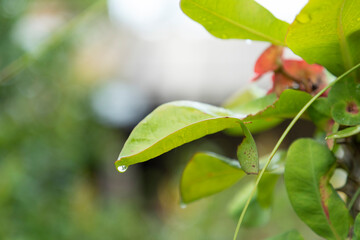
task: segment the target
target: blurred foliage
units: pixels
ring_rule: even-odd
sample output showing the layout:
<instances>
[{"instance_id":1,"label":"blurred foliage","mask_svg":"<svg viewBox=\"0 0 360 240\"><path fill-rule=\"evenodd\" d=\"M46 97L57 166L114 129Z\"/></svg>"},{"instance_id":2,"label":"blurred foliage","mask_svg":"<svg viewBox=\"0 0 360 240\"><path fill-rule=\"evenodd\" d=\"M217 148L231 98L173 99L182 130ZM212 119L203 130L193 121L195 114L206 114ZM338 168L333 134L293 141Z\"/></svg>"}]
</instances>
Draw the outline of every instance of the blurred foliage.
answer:
<instances>
[{"instance_id":1,"label":"blurred foliage","mask_svg":"<svg viewBox=\"0 0 360 240\"><path fill-rule=\"evenodd\" d=\"M85 22L61 39L21 72L0 86L0 239L8 240L77 239L130 239L207 239L231 239L235 223L224 210L226 205L242 183L238 184L221 195L193 203L184 210L179 207L178 181L182 168L195 150L219 150L217 146L205 140L201 140L194 144L164 155L149 165L135 166L124 174L117 174L113 163L129 129L121 129L101 124L91 106L92 93L104 83L102 78L109 78L108 74L96 73L95 64L102 61L103 55L84 55L95 59L84 59L79 69L79 55L83 42L107 21L105 11L99 11L98 15L89 22ZM51 15L67 16L63 24L73 17L77 16L95 1L88 0L35 1L25 0L0 0L0 68L2 69L23 55L30 53L13 34L20 21L25 19L30 14L40 14L45 11ZM259 239L301 224L294 216L284 192L282 189L280 202L274 206L275 220L267 225L261 233L256 230L242 230L247 239ZM219 134L209 138L227 147L235 147L237 143L234 139L226 140ZM97 79L89 79L89 74L79 74L79 71L95 72ZM291 219L284 225L278 225L276 221L285 217ZM86 69L87 60L92 64ZM164 160L170 157L172 161Z\"/></svg>"}]
</instances>

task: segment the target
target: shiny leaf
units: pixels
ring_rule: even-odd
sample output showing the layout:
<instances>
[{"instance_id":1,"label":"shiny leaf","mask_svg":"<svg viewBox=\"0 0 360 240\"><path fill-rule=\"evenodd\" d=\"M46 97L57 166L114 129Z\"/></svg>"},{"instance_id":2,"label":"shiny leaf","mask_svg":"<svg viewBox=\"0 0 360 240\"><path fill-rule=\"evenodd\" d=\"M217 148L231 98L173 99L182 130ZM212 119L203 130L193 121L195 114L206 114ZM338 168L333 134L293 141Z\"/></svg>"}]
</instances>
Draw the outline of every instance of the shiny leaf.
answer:
<instances>
[{"instance_id":1,"label":"shiny leaf","mask_svg":"<svg viewBox=\"0 0 360 240\"><path fill-rule=\"evenodd\" d=\"M180 187L181 196L183 203L188 203L219 192L229 187L246 175L239 165L238 161L229 159L213 153L196 153L187 165L182 175Z\"/></svg>"},{"instance_id":2,"label":"shiny leaf","mask_svg":"<svg viewBox=\"0 0 360 240\"><path fill-rule=\"evenodd\" d=\"M296 54L300 56L309 63L317 63L324 66L337 77L353 66L360 62L360 47L359 43L360 33L360 1L356 0L310 0L308 4L301 11L294 22L290 25L287 37L286 42L290 49Z\"/></svg>"},{"instance_id":3,"label":"shiny leaf","mask_svg":"<svg viewBox=\"0 0 360 240\"><path fill-rule=\"evenodd\" d=\"M277 45L284 45L285 37L288 27L288 23L282 21L274 17L269 11L253 0L181 0L181 7L185 14L202 25L212 34L217 37L225 39L233 38L244 39L249 39L263 41L267 41Z\"/></svg>"},{"instance_id":4,"label":"shiny leaf","mask_svg":"<svg viewBox=\"0 0 360 240\"><path fill-rule=\"evenodd\" d=\"M302 221L303 221L317 234L327 239L345 239L348 235L350 224L350 215L344 203L330 184L329 180L336 166L336 160L331 151L325 146L311 139L300 139L293 143L289 149L285 169L285 181L286 187L290 201L295 211Z\"/></svg>"},{"instance_id":5,"label":"shiny leaf","mask_svg":"<svg viewBox=\"0 0 360 240\"><path fill-rule=\"evenodd\" d=\"M146 161L162 154L170 150L186 143L202 137L206 135L211 134L233 127L240 126L239 116L232 113L231 111L205 104L188 101L177 101L162 105L157 108L136 126L125 143L118 159L115 164L119 168L133 164Z\"/></svg>"}]
</instances>

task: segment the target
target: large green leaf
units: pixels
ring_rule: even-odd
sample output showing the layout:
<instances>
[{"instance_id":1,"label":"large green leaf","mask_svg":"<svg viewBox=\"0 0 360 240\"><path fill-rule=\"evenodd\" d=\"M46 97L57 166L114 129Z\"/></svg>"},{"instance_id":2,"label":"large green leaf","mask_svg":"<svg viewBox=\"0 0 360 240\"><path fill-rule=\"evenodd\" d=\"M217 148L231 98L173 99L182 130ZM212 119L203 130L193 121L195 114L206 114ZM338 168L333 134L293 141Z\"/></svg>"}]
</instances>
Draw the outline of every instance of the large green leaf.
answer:
<instances>
[{"instance_id":1,"label":"large green leaf","mask_svg":"<svg viewBox=\"0 0 360 240\"><path fill-rule=\"evenodd\" d=\"M286 42L290 49L309 63L317 63L323 65L337 77L353 66L360 62L360 47L359 43L360 33L360 0L310 0L308 4L304 7L294 22L290 25L287 37Z\"/></svg>"},{"instance_id":2,"label":"large green leaf","mask_svg":"<svg viewBox=\"0 0 360 240\"><path fill-rule=\"evenodd\" d=\"M325 146L311 139L300 139L293 143L289 149L285 169L285 183L290 201L295 211L302 221L303 221L315 232L319 235L327 239L345 239L348 235L350 224L350 216L346 208L344 203L333 188L329 183L330 178L336 165L336 160L331 151Z\"/></svg>"},{"instance_id":3,"label":"large green leaf","mask_svg":"<svg viewBox=\"0 0 360 240\"><path fill-rule=\"evenodd\" d=\"M186 167L182 175L180 187L181 197L183 202L188 203L219 192L229 187L246 175L244 171L240 167L238 161L229 159L213 153L204 153L200 152L200 153L195 154Z\"/></svg>"},{"instance_id":4,"label":"large green leaf","mask_svg":"<svg viewBox=\"0 0 360 240\"><path fill-rule=\"evenodd\" d=\"M297 230L293 230L286 232L273 237L268 238L265 240L304 240L304 239Z\"/></svg>"},{"instance_id":5,"label":"large green leaf","mask_svg":"<svg viewBox=\"0 0 360 240\"><path fill-rule=\"evenodd\" d=\"M225 39L233 38L259 40L260 41L267 41L277 45L284 45L285 37L288 27L288 23L282 21L276 18L266 9L254 1L252 0L181 0L181 8L189 17L203 25L210 33L217 37Z\"/></svg>"},{"instance_id":6,"label":"large green leaf","mask_svg":"<svg viewBox=\"0 0 360 240\"><path fill-rule=\"evenodd\" d=\"M125 143L118 159L115 164L121 172L129 165L149 160L183 144L202 137L206 135L211 134L233 127L240 126L240 116L233 114L231 111L205 104L188 101L174 101L160 106L139 123L134 129Z\"/></svg>"},{"instance_id":7,"label":"large green leaf","mask_svg":"<svg viewBox=\"0 0 360 240\"><path fill-rule=\"evenodd\" d=\"M240 123L241 125L242 130L244 134L244 137L241 143L238 147L237 150L237 156L240 164L243 170L248 174L258 174L259 170L259 158L257 149L255 141L252 136L250 132L247 128L244 123Z\"/></svg>"},{"instance_id":8,"label":"large green leaf","mask_svg":"<svg viewBox=\"0 0 360 240\"><path fill-rule=\"evenodd\" d=\"M334 85L329 93L329 97L328 98L331 105L331 114L334 120L340 124L345 125L356 125L360 124L360 83L356 81L352 78L346 78L338 82Z\"/></svg>"}]
</instances>

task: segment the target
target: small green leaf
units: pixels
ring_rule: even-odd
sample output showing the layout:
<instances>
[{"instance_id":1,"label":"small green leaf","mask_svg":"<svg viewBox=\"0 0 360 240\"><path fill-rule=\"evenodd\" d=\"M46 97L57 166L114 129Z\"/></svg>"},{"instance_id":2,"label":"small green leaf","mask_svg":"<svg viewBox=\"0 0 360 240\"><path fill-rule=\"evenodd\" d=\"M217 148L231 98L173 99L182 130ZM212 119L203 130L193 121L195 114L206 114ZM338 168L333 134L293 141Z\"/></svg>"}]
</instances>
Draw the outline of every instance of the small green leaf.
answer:
<instances>
[{"instance_id":1,"label":"small green leaf","mask_svg":"<svg viewBox=\"0 0 360 240\"><path fill-rule=\"evenodd\" d=\"M297 230L292 230L287 232L286 232L273 237L268 238L265 240L304 240L304 239L301 235Z\"/></svg>"},{"instance_id":2,"label":"small green leaf","mask_svg":"<svg viewBox=\"0 0 360 240\"><path fill-rule=\"evenodd\" d=\"M353 236L352 240L360 240L360 215L359 213L356 217L354 225Z\"/></svg>"},{"instance_id":3,"label":"small green leaf","mask_svg":"<svg viewBox=\"0 0 360 240\"><path fill-rule=\"evenodd\" d=\"M283 92L277 100L275 94L271 94L266 96L259 99L254 100L245 104L236 106L233 105L230 110L238 114L245 115L249 115L242 120L245 122L252 122L246 125L251 132L256 133L268 129L277 125L287 118L293 118L301 109L311 98L311 95L305 92L296 90L288 89ZM242 131L241 126L233 129L228 129L227 132L234 135L241 135ZM304 114L303 118L308 118L306 114Z\"/></svg>"},{"instance_id":4,"label":"small green leaf","mask_svg":"<svg viewBox=\"0 0 360 240\"><path fill-rule=\"evenodd\" d=\"M344 203L333 188L329 183L330 178L336 165L336 160L331 151L325 146L311 139L301 139L294 142L289 149L285 169L285 181L286 187L290 201L295 211L302 221L303 221L317 234L327 239L345 239L348 235L350 224L350 215Z\"/></svg>"},{"instance_id":5,"label":"small green leaf","mask_svg":"<svg viewBox=\"0 0 360 240\"><path fill-rule=\"evenodd\" d=\"M241 169L238 162L213 153L196 153L187 165L182 175L180 187L181 196L183 203L189 203L204 197L206 197L219 192L229 187L246 175Z\"/></svg>"},{"instance_id":6,"label":"small green leaf","mask_svg":"<svg viewBox=\"0 0 360 240\"><path fill-rule=\"evenodd\" d=\"M296 54L300 56L309 63L317 63L324 66L337 77L360 62L360 47L359 43L360 31L360 1L356 0L311 0L301 11L294 22L290 25L287 37L286 42L290 49Z\"/></svg>"},{"instance_id":7,"label":"small green leaf","mask_svg":"<svg viewBox=\"0 0 360 240\"><path fill-rule=\"evenodd\" d=\"M233 127L240 126L240 116L235 114L228 110L201 103L186 101L177 101L162 105L157 108L136 126L125 143L118 160L115 163L118 169L136 163L143 162L158 156L174 148L209 134L211 134Z\"/></svg>"},{"instance_id":8,"label":"small green leaf","mask_svg":"<svg viewBox=\"0 0 360 240\"><path fill-rule=\"evenodd\" d=\"M271 42L277 45L284 45L285 37L289 24L276 18L266 9L254 1L252 0L181 0L181 7L185 14L202 25L212 34L217 37L224 39L234 38L243 39L248 39Z\"/></svg>"},{"instance_id":9,"label":"small green leaf","mask_svg":"<svg viewBox=\"0 0 360 240\"><path fill-rule=\"evenodd\" d=\"M337 122L342 125L360 125L360 83L356 82L351 78L347 78L338 82L334 85L329 93L329 97L328 98L331 105L331 112L333 119Z\"/></svg>"},{"instance_id":10,"label":"small green leaf","mask_svg":"<svg viewBox=\"0 0 360 240\"><path fill-rule=\"evenodd\" d=\"M244 123L240 123L243 132L245 137L244 138L239 146L238 145L237 152L237 156L241 166L244 171L248 174L258 174L259 170L259 159L256 144L250 132L247 128Z\"/></svg>"},{"instance_id":11,"label":"small green leaf","mask_svg":"<svg viewBox=\"0 0 360 240\"><path fill-rule=\"evenodd\" d=\"M331 134L326 137L326 139L331 139L344 138L352 136L357 134L360 133L360 125L356 125L358 126L350 127L346 128L335 133Z\"/></svg>"}]
</instances>

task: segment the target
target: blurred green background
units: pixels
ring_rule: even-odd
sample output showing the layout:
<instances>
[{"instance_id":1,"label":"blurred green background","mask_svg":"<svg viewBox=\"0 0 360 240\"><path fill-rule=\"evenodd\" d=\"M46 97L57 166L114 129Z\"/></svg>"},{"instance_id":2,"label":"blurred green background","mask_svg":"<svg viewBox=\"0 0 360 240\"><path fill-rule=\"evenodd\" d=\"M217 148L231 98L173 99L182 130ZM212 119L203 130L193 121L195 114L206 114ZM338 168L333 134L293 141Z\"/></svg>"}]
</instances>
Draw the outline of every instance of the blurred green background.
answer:
<instances>
[{"instance_id":1,"label":"blurred green background","mask_svg":"<svg viewBox=\"0 0 360 240\"><path fill-rule=\"evenodd\" d=\"M189 69L187 56L164 58L160 64L147 65L140 59L147 58L145 63L154 61L154 52L150 50L166 48L160 44L179 38L175 33L169 41L166 37L159 40L147 39L153 32L149 31L142 42L133 30L133 26L123 19L115 21L111 14L117 0L110 1L70 0L0 0L0 69L6 69L1 72L0 107L0 239L8 240L75 239L130 239L232 239L238 216L229 214L228 205L243 185L243 181L222 193L181 208L178 189L180 175L188 159L198 150L207 150L234 157L238 138L217 134L172 151L152 161L130 167L125 174L118 173L113 164L126 138L137 122L155 107L163 102L179 98L188 98L189 83L184 83L183 93L168 94L169 90L157 82L150 83L148 78L164 78L170 86L182 70L170 70L163 63L172 62L173 66L184 66ZM274 209L269 222L260 228L245 228L240 231L244 239L261 239L298 227L308 239L316 239L296 217L289 204L282 181L277 186ZM205 88L209 83L200 82L198 86L210 92L208 96L198 89L191 98L219 104L235 89L230 83L222 94ZM264 155L269 151L283 126L256 137ZM248 46L241 42L240 48L252 48L252 60L263 48L264 44ZM216 65L229 66L224 59L209 62L203 70ZM203 42L215 41L215 46L224 43L200 37L192 47L196 48ZM235 45L221 45L218 52L233 52ZM146 69L157 67L169 70L151 75ZM179 10L177 1L171 1L179 15L188 21ZM182 47L187 48L190 40L178 40L186 43ZM203 51L203 58L209 58L209 54ZM233 80L239 77L234 69ZM161 17L153 23L164 21ZM252 67L245 74L251 75ZM146 76L138 75L145 70ZM250 66L255 62L246 60ZM163 29L170 32L171 26ZM237 61L233 66L238 70ZM200 75L206 80L208 75ZM161 94L153 89L161 89ZM232 55L233 60L239 55Z\"/></svg>"}]
</instances>

